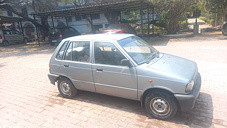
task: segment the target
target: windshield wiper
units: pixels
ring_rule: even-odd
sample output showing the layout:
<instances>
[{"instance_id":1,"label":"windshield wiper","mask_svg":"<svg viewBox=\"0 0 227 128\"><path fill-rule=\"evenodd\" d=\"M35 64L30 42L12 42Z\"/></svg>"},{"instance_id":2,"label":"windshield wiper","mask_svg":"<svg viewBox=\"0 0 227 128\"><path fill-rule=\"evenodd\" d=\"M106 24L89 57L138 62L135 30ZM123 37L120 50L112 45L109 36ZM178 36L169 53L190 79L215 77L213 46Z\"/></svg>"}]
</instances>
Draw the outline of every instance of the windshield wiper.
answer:
<instances>
[{"instance_id":1,"label":"windshield wiper","mask_svg":"<svg viewBox=\"0 0 227 128\"><path fill-rule=\"evenodd\" d=\"M159 52L155 53L157 54L154 54L146 59L146 60L147 65L150 61L157 57L159 58Z\"/></svg>"}]
</instances>

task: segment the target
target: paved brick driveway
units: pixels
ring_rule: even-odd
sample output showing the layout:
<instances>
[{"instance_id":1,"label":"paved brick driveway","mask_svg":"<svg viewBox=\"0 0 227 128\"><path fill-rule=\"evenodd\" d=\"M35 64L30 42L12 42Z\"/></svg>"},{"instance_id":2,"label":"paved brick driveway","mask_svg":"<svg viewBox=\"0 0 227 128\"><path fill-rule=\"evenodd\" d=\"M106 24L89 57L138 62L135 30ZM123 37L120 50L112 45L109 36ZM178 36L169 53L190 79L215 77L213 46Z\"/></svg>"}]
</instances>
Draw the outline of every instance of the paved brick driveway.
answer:
<instances>
[{"instance_id":1,"label":"paved brick driveway","mask_svg":"<svg viewBox=\"0 0 227 128\"><path fill-rule=\"evenodd\" d=\"M226 110L227 84L226 80L227 74L227 38L222 37L220 33L216 34L211 34L201 35L196 37L183 39L159 39L161 38L152 39L152 43L158 50L191 59L196 61L199 67L199 70L202 76L202 86L201 93L198 99L194 110L186 113L178 112L174 119L167 121L156 120L146 114L145 110L141 109L139 102L93 93L80 91L78 95L73 99L65 99L60 96L56 86L52 86L47 78L48 68L48 61L54 48L44 44L40 47L33 45L14 45L7 47L0 47L0 127L27 127L31 128L40 127L70 127L75 128L79 127L83 128L93 128L97 127L103 128L107 127L112 128L161 128L165 127L172 128L185 128L189 127L202 128L207 127L222 128L227 127L227 108Z\"/></svg>"}]
</instances>

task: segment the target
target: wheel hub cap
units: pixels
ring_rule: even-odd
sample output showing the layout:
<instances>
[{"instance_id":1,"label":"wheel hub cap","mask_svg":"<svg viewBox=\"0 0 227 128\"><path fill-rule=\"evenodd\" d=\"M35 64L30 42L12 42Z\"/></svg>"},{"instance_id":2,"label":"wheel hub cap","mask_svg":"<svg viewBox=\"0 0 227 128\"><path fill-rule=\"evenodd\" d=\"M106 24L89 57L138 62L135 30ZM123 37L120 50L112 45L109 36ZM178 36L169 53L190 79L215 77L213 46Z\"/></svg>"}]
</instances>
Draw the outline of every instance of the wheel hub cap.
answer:
<instances>
[{"instance_id":1,"label":"wheel hub cap","mask_svg":"<svg viewBox=\"0 0 227 128\"><path fill-rule=\"evenodd\" d=\"M169 108L168 104L165 100L158 98L156 99L154 99L151 105L153 105L151 107L158 113L166 113L167 112Z\"/></svg>"},{"instance_id":2,"label":"wheel hub cap","mask_svg":"<svg viewBox=\"0 0 227 128\"><path fill-rule=\"evenodd\" d=\"M71 93L70 88L69 84L65 83L67 82L62 82L64 83L61 83L61 88L62 92L66 95L70 95L70 91Z\"/></svg>"}]
</instances>

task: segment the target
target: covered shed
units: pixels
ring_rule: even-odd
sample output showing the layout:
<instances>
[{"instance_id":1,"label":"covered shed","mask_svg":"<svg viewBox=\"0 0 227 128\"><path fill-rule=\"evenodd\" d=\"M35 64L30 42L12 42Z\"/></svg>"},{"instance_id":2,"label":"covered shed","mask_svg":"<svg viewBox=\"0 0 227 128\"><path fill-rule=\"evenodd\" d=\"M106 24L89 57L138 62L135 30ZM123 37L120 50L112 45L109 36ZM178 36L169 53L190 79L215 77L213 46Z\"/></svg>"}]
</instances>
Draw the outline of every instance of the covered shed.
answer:
<instances>
[{"instance_id":1,"label":"covered shed","mask_svg":"<svg viewBox=\"0 0 227 128\"><path fill-rule=\"evenodd\" d=\"M154 14L154 6L150 1L146 0L132 0L128 1L124 1L107 3L94 5L81 6L77 6L63 9L37 13L33 13L30 15L33 15L35 19L36 16L41 17L51 17L53 22L53 17L65 17L66 21L66 24L68 24L67 17L69 16L86 15L90 15L90 17L91 17L92 14L102 13L106 13L117 12L128 10L140 10L141 18L140 16L142 32L143 35L143 25L144 25L143 21L142 10L147 10L147 14L148 26L150 26L150 24L149 20L154 19L154 17L150 17L150 13ZM90 23L92 27L93 25L93 23L92 18L89 19L92 21ZM148 29L148 34L150 33L150 29ZM53 23L53 27L55 27L54 23ZM119 20L121 20L121 15L120 18ZM92 28L93 30L93 27Z\"/></svg>"},{"instance_id":2,"label":"covered shed","mask_svg":"<svg viewBox=\"0 0 227 128\"><path fill-rule=\"evenodd\" d=\"M0 22L1 30L5 29L3 25L3 24L12 23L16 23L14 22L18 23L19 29L22 34L23 34L23 39L24 37L24 33L22 27L23 29L22 24L22 22L26 21L22 18L18 17L12 17L4 16L0 16ZM3 40L5 37L5 36L3 32L2 33Z\"/></svg>"}]
</instances>

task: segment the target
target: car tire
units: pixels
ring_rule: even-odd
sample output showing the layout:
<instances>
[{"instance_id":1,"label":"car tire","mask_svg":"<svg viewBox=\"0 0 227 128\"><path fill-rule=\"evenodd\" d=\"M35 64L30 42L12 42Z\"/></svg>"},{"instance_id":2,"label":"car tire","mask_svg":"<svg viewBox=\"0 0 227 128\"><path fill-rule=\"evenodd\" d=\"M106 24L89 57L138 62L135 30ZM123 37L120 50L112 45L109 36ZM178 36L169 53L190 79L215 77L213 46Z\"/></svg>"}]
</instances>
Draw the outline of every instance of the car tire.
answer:
<instances>
[{"instance_id":1,"label":"car tire","mask_svg":"<svg viewBox=\"0 0 227 128\"><path fill-rule=\"evenodd\" d=\"M145 101L145 108L148 113L151 114L152 117L163 120L169 119L173 117L176 113L178 109L178 107L175 98L171 94L160 91L152 91L146 96Z\"/></svg>"},{"instance_id":2,"label":"car tire","mask_svg":"<svg viewBox=\"0 0 227 128\"><path fill-rule=\"evenodd\" d=\"M5 40L2 42L3 46L8 46L9 44L10 43L6 40Z\"/></svg>"},{"instance_id":3,"label":"car tire","mask_svg":"<svg viewBox=\"0 0 227 128\"><path fill-rule=\"evenodd\" d=\"M227 36L227 32L226 34L223 30L222 33L224 36Z\"/></svg>"},{"instance_id":4,"label":"car tire","mask_svg":"<svg viewBox=\"0 0 227 128\"><path fill-rule=\"evenodd\" d=\"M58 89L61 95L66 98L72 98L77 94L77 90L69 79L62 77L58 80Z\"/></svg>"}]
</instances>

